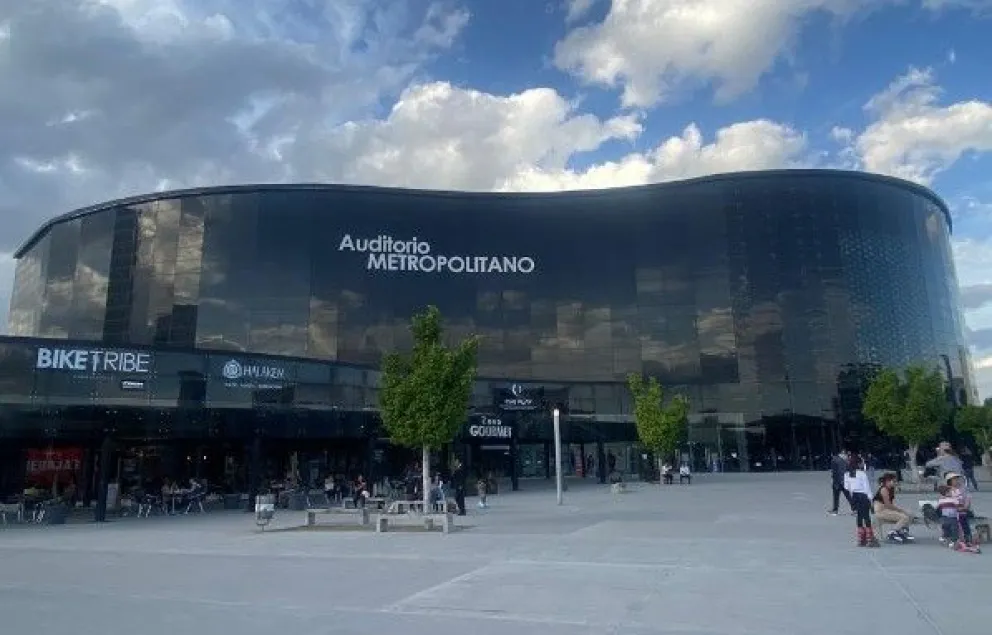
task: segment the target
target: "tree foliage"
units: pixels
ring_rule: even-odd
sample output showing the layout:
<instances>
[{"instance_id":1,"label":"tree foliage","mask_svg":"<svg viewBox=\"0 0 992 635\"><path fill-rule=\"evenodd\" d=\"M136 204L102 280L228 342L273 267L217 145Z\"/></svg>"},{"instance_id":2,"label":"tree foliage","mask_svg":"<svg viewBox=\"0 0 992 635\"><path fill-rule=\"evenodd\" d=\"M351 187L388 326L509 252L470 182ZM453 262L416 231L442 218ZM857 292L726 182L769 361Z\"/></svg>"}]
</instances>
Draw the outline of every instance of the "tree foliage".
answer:
<instances>
[{"instance_id":1,"label":"tree foliage","mask_svg":"<svg viewBox=\"0 0 992 635\"><path fill-rule=\"evenodd\" d=\"M949 413L943 378L939 372L919 365L907 367L903 378L893 369L883 369L873 378L864 398L863 413L866 418L873 420L878 429L885 434L902 440L913 450L938 435Z\"/></svg>"},{"instance_id":2,"label":"tree foliage","mask_svg":"<svg viewBox=\"0 0 992 635\"><path fill-rule=\"evenodd\" d=\"M955 419L956 428L963 433L970 434L978 444L983 454L989 452L992 447L992 405L987 403L981 406L971 405L962 407L956 412Z\"/></svg>"},{"instance_id":3,"label":"tree foliage","mask_svg":"<svg viewBox=\"0 0 992 635\"><path fill-rule=\"evenodd\" d=\"M430 305L425 311L414 316L411 323L414 344L410 353L394 353L386 355L383 362L380 404L381 419L393 443L407 447L437 449L452 440L466 420L477 363L478 339L474 335L450 347L445 346L442 340L442 321L439 309Z\"/></svg>"},{"instance_id":4,"label":"tree foliage","mask_svg":"<svg viewBox=\"0 0 992 635\"><path fill-rule=\"evenodd\" d=\"M639 438L642 444L653 452L658 458L671 456L685 436L687 427L687 418L690 404L688 398L678 393L666 404L664 398L664 390L656 378L644 379L640 374L630 374L628 378L628 386L633 397L635 423Z\"/></svg>"}]
</instances>

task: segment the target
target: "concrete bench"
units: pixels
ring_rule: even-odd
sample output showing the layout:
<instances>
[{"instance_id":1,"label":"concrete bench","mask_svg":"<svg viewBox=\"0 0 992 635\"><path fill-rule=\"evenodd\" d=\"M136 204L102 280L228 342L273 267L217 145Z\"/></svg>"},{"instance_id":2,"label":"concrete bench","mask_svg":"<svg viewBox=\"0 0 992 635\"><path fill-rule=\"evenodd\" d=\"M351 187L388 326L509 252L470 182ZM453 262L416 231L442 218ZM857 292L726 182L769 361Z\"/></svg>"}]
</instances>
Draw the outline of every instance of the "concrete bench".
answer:
<instances>
[{"instance_id":1,"label":"concrete bench","mask_svg":"<svg viewBox=\"0 0 992 635\"><path fill-rule=\"evenodd\" d=\"M358 505L357 507L371 507L377 509L382 509L386 504L386 499L381 497L369 497L364 499L363 504ZM341 508L355 510L356 506L355 502L352 498L348 497L341 500Z\"/></svg>"},{"instance_id":2,"label":"concrete bench","mask_svg":"<svg viewBox=\"0 0 992 635\"><path fill-rule=\"evenodd\" d=\"M415 500L411 501L407 500L396 500L389 504L386 511L387 514L404 514L412 512L423 512L424 505L422 500Z\"/></svg>"},{"instance_id":3,"label":"concrete bench","mask_svg":"<svg viewBox=\"0 0 992 635\"><path fill-rule=\"evenodd\" d=\"M423 525L426 530L431 531L439 524L443 534L449 533L454 526L454 515L450 513L414 514L376 514L375 521L376 533L383 533L387 531L389 526L419 526Z\"/></svg>"},{"instance_id":4,"label":"concrete bench","mask_svg":"<svg viewBox=\"0 0 992 635\"><path fill-rule=\"evenodd\" d=\"M370 520L371 516L368 508L354 508L332 507L330 508L313 508L305 510L306 519L305 526L316 526L316 515L335 515L354 516L359 519L359 524L364 526L370 524Z\"/></svg>"}]
</instances>

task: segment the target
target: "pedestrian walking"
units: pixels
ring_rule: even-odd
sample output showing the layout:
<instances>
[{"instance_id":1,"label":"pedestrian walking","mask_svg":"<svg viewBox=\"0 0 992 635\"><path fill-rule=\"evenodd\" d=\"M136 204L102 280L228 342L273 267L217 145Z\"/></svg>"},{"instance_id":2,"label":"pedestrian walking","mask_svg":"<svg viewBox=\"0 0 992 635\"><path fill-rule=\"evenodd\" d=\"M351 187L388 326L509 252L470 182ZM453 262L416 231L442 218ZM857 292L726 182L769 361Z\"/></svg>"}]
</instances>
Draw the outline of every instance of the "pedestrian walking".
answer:
<instances>
[{"instance_id":1,"label":"pedestrian walking","mask_svg":"<svg viewBox=\"0 0 992 635\"><path fill-rule=\"evenodd\" d=\"M854 508L850 495L844 486L845 478L845 474L848 468L848 457L846 451L842 451L834 456L831 463L832 506L829 511L830 515L837 516L839 512L839 504L840 496L843 494L853 514Z\"/></svg>"}]
</instances>

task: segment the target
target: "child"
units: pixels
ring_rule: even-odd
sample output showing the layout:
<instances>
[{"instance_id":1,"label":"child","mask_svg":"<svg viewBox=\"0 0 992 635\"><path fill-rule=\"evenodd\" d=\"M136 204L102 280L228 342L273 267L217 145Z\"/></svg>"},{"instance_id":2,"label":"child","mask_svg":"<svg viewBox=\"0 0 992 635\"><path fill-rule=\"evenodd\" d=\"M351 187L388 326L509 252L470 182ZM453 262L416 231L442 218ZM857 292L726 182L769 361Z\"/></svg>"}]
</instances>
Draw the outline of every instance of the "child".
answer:
<instances>
[{"instance_id":1,"label":"child","mask_svg":"<svg viewBox=\"0 0 992 635\"><path fill-rule=\"evenodd\" d=\"M844 476L844 487L850 493L852 505L855 511L856 518L858 545L864 547L876 548L880 546L879 542L874 534L871 521L871 487L864 464L858 454L852 453L848 462L848 469Z\"/></svg>"},{"instance_id":2,"label":"child","mask_svg":"<svg viewBox=\"0 0 992 635\"><path fill-rule=\"evenodd\" d=\"M972 545L972 535L969 515L971 504L971 497L964 486L963 479L960 474L953 472L949 472L945 478L946 483L949 490L949 496L957 502L957 509L958 513L957 520L963 535L959 537L968 546Z\"/></svg>"},{"instance_id":3,"label":"child","mask_svg":"<svg viewBox=\"0 0 992 635\"><path fill-rule=\"evenodd\" d=\"M478 479L477 484L477 490L479 498L478 505L479 508L487 508L488 481L483 477Z\"/></svg>"},{"instance_id":4,"label":"child","mask_svg":"<svg viewBox=\"0 0 992 635\"><path fill-rule=\"evenodd\" d=\"M959 538L958 500L952 494L952 489L947 485L943 484L938 487L940 497L937 504L937 508L941 519L941 531L940 542L947 542L952 546Z\"/></svg>"}]
</instances>

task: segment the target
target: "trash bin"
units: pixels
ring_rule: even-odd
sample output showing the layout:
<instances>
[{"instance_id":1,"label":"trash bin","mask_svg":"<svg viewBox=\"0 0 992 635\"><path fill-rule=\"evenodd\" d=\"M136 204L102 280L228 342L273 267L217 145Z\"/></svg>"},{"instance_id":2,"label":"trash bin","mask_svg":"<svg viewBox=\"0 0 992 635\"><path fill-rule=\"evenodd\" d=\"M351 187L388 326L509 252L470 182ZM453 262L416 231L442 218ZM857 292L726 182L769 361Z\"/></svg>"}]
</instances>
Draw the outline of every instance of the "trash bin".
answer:
<instances>
[{"instance_id":1,"label":"trash bin","mask_svg":"<svg viewBox=\"0 0 992 635\"><path fill-rule=\"evenodd\" d=\"M274 516L276 499L275 495L269 494L257 496L255 506L256 523L259 527L263 528L269 524Z\"/></svg>"}]
</instances>

